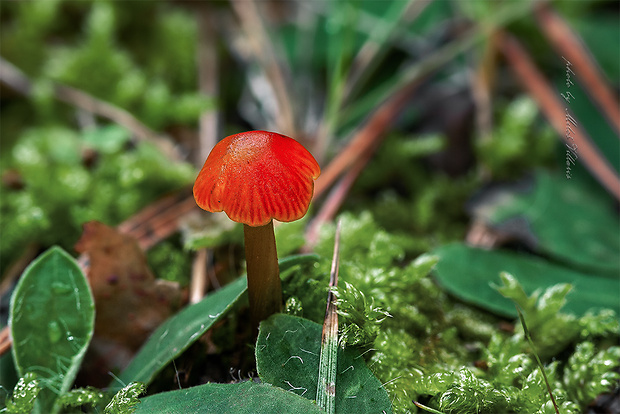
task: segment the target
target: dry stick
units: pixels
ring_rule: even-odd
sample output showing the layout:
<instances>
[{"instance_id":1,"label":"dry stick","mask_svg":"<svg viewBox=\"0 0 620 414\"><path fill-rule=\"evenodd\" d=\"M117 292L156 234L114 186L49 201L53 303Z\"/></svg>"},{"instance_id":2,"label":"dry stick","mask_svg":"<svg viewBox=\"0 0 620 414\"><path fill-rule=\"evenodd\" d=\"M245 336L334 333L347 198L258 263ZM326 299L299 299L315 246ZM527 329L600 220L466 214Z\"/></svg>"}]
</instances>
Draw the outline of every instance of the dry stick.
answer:
<instances>
[{"instance_id":1,"label":"dry stick","mask_svg":"<svg viewBox=\"0 0 620 414\"><path fill-rule=\"evenodd\" d=\"M568 113L556 94L536 67L527 53L518 41L506 32L501 35L501 49L511 67L516 73L520 80L539 106L553 127L562 137L568 148L570 144L566 135L567 129L571 128L571 135L577 148L577 153L589 170L610 193L620 200L620 180L606 160L586 136L579 126L572 123L573 119Z\"/></svg>"},{"instance_id":2,"label":"dry stick","mask_svg":"<svg viewBox=\"0 0 620 414\"><path fill-rule=\"evenodd\" d=\"M418 80L415 80L404 87L401 91L390 98L374 113L366 124L354 137L332 162L323 170L321 176L316 180L314 192L316 198L323 194L341 174L349 168L364 154L375 151L385 137L383 133L404 107L411 95L418 85Z\"/></svg>"},{"instance_id":3,"label":"dry stick","mask_svg":"<svg viewBox=\"0 0 620 414\"><path fill-rule=\"evenodd\" d=\"M492 139L492 110L491 93L496 75L498 35L496 29L492 28L489 31L489 35L484 47L484 51L479 65L476 72L472 76L472 94L476 107L476 121L479 135L482 140L488 140Z\"/></svg>"},{"instance_id":4,"label":"dry stick","mask_svg":"<svg viewBox=\"0 0 620 414\"><path fill-rule=\"evenodd\" d=\"M586 90L597 103L620 136L620 107L617 97L613 93L596 63L591 57L587 49L567 24L558 14L554 12L551 6L545 2L540 2L535 9L535 13L539 26L561 56L571 65L575 68L575 73L582 81Z\"/></svg>"},{"instance_id":5,"label":"dry stick","mask_svg":"<svg viewBox=\"0 0 620 414\"><path fill-rule=\"evenodd\" d=\"M0 332L0 356L1 356L11 348L12 340L11 341L9 326L5 326Z\"/></svg>"},{"instance_id":6,"label":"dry stick","mask_svg":"<svg viewBox=\"0 0 620 414\"><path fill-rule=\"evenodd\" d=\"M172 208L176 208L177 204L188 198L191 194L191 190L184 190L167 196L149 205L128 219L123 222L118 226L118 230L124 233L133 233L139 231L143 224L153 219L155 219L165 211Z\"/></svg>"},{"instance_id":7,"label":"dry stick","mask_svg":"<svg viewBox=\"0 0 620 414\"><path fill-rule=\"evenodd\" d=\"M108 119L126 128L140 141L149 141L153 143L172 159L177 160L183 159L177 149L170 140L160 135L143 124L129 112L77 89L65 85L54 83L53 88L54 96L58 100ZM32 83L25 74L5 59L0 57L0 81L19 93L29 96L32 92Z\"/></svg>"},{"instance_id":8,"label":"dry stick","mask_svg":"<svg viewBox=\"0 0 620 414\"><path fill-rule=\"evenodd\" d=\"M335 296L332 291L338 284L339 261L340 239L340 230L341 226L339 221L336 229L332 264L331 268L327 306L322 333L318 380L317 389L317 405L328 413L335 414L336 379L337 369L338 333L338 318L336 300Z\"/></svg>"},{"instance_id":9,"label":"dry stick","mask_svg":"<svg viewBox=\"0 0 620 414\"><path fill-rule=\"evenodd\" d=\"M444 414L443 412L436 410L430 407L424 405L416 401L413 401L413 402L415 406L433 414Z\"/></svg>"},{"instance_id":10,"label":"dry stick","mask_svg":"<svg viewBox=\"0 0 620 414\"><path fill-rule=\"evenodd\" d=\"M168 237L178 230L181 218L192 211L200 211L195 202L193 196L189 196L168 209L160 215L155 217L147 222L138 227L131 233L133 237L137 238L141 248L146 250Z\"/></svg>"},{"instance_id":11,"label":"dry stick","mask_svg":"<svg viewBox=\"0 0 620 414\"><path fill-rule=\"evenodd\" d=\"M292 102L289 96L283 69L277 58L268 34L255 1L256 0L234 0L231 3L245 30L248 42L250 43L255 57L263 69L275 93L278 105L278 116L277 120L279 130L287 135L296 136L296 131Z\"/></svg>"},{"instance_id":12,"label":"dry stick","mask_svg":"<svg viewBox=\"0 0 620 414\"><path fill-rule=\"evenodd\" d=\"M198 303L204 296L207 289L207 266L208 252L206 248L201 248L196 253L193 260L190 287L189 303L192 304Z\"/></svg>"}]
</instances>

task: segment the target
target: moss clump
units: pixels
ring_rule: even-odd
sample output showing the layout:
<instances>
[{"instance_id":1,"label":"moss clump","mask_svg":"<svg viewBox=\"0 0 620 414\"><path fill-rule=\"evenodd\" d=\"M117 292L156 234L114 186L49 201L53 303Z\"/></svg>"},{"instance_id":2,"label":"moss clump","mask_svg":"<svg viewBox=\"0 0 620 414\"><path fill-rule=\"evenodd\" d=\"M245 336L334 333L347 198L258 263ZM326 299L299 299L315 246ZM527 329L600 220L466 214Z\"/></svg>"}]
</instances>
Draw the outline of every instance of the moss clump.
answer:
<instances>
[{"instance_id":1,"label":"moss clump","mask_svg":"<svg viewBox=\"0 0 620 414\"><path fill-rule=\"evenodd\" d=\"M409 241L382 230L367 212L356 216L346 213L342 218L340 284L339 295L345 300L340 319L341 334L350 339L347 344L366 347L369 365L387 389L396 413L419 412L413 401L419 401L444 413L479 412L547 413L553 411L545 383L521 328L515 328L513 333L506 332L505 321L454 301L435 284L429 273L437 261L436 257L424 255L403 267L402 260ZM523 308L538 351L542 357L554 396L562 412L579 413L599 394L613 389L620 377L615 370L620 364L620 347L607 347L605 342L617 340L620 331L615 313L608 310L577 317L560 312L570 286L559 285L527 297L514 279L499 289ZM324 258L319 263L288 275L283 288L293 291L305 310L318 307L316 319L322 321L330 262ZM317 249L323 256L333 248L333 227L326 227Z\"/></svg>"}]
</instances>

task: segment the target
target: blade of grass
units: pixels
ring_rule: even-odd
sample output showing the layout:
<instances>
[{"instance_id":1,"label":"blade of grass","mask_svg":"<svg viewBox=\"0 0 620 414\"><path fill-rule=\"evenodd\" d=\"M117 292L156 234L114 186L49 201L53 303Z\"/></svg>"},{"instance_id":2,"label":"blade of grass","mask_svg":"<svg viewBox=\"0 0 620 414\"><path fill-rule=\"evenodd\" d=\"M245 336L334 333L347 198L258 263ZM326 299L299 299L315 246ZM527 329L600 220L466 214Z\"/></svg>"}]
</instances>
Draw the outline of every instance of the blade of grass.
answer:
<instances>
[{"instance_id":1,"label":"blade of grass","mask_svg":"<svg viewBox=\"0 0 620 414\"><path fill-rule=\"evenodd\" d=\"M408 0L410 1L393 2L386 13L377 23L356 55L351 65L351 71L348 77L344 95L344 99L347 100L353 95L358 87L364 84L367 79L373 72L390 49L389 41L393 39L397 32L401 30L405 21L410 22L421 13L432 0Z\"/></svg>"},{"instance_id":2,"label":"blade of grass","mask_svg":"<svg viewBox=\"0 0 620 414\"><path fill-rule=\"evenodd\" d=\"M539 357L526 324L525 319L519 306L515 304L516 309L523 328L525 336L532 349L533 356L534 355L543 377L551 400L553 404L556 414L559 414L559 410L551 389L544 367Z\"/></svg>"},{"instance_id":3,"label":"blade of grass","mask_svg":"<svg viewBox=\"0 0 620 414\"><path fill-rule=\"evenodd\" d=\"M341 107L343 103L347 75L350 67L350 58L349 54L353 47L355 21L357 17L357 8L347 1L330 3L334 11L329 17L327 25L335 27L335 32L328 46L328 69L329 73L328 88L328 93L324 118L317 140L315 152L319 160L324 159L325 153L333 138L333 132L337 124Z\"/></svg>"},{"instance_id":4,"label":"blade of grass","mask_svg":"<svg viewBox=\"0 0 620 414\"><path fill-rule=\"evenodd\" d=\"M369 108L375 107L377 102L382 102L412 81L421 79L453 59L458 55L486 38L488 32L494 28L498 28L526 14L532 7L532 1L512 3L500 10L487 20L483 21L456 40L446 45L409 69L401 71L399 75L392 78L368 93L343 110L340 116L342 125L360 117L367 113Z\"/></svg>"},{"instance_id":5,"label":"blade of grass","mask_svg":"<svg viewBox=\"0 0 620 414\"><path fill-rule=\"evenodd\" d=\"M546 117L568 148L573 149L572 145L576 145L579 158L582 158L585 165L589 170L607 190L620 201L620 180L609 163L592 143L568 112L553 89L545 79L523 47L513 36L503 32L500 38L500 48L509 64L525 88L537 103ZM569 142L569 137L574 138L574 143Z\"/></svg>"},{"instance_id":6,"label":"blade of grass","mask_svg":"<svg viewBox=\"0 0 620 414\"><path fill-rule=\"evenodd\" d=\"M321 348L317 389L317 405L330 414L335 414L336 398L336 385L337 363L338 339L338 319L336 299L331 289L337 287L338 281L340 240L340 221L336 229L333 258L331 267L328 297L326 313L323 328L321 342Z\"/></svg>"}]
</instances>

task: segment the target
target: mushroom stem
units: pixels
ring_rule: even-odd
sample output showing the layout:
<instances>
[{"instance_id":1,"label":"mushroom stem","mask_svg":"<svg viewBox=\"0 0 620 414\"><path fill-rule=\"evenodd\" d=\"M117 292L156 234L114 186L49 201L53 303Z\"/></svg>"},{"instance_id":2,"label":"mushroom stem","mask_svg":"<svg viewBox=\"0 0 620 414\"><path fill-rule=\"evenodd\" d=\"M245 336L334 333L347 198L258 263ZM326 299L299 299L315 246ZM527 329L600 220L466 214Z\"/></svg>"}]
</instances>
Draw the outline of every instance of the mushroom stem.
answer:
<instances>
[{"instance_id":1,"label":"mushroom stem","mask_svg":"<svg viewBox=\"0 0 620 414\"><path fill-rule=\"evenodd\" d=\"M245 251L247 266L247 274L250 311L253 326L258 328L258 323L275 313L280 312L282 299L281 285L273 224L272 219L267 225L255 227L244 224Z\"/></svg>"}]
</instances>

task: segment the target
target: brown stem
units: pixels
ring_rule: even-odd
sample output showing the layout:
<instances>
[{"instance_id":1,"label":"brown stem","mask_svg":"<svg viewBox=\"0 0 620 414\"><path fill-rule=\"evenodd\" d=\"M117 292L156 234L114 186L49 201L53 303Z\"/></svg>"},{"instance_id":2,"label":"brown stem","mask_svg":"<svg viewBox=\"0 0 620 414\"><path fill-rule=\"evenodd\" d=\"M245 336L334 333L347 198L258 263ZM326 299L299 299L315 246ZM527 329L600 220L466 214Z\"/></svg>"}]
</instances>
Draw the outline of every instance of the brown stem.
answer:
<instances>
[{"instance_id":1,"label":"brown stem","mask_svg":"<svg viewBox=\"0 0 620 414\"><path fill-rule=\"evenodd\" d=\"M267 225L256 227L244 225L245 248L247 267L248 290L251 316L253 326L257 327L259 322L280 311L282 299L281 286L273 224L271 220Z\"/></svg>"}]
</instances>

